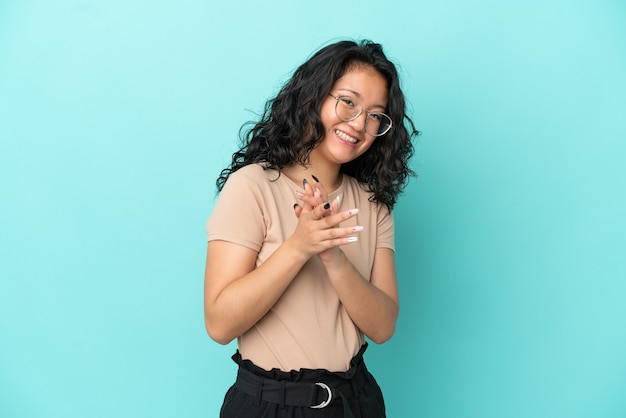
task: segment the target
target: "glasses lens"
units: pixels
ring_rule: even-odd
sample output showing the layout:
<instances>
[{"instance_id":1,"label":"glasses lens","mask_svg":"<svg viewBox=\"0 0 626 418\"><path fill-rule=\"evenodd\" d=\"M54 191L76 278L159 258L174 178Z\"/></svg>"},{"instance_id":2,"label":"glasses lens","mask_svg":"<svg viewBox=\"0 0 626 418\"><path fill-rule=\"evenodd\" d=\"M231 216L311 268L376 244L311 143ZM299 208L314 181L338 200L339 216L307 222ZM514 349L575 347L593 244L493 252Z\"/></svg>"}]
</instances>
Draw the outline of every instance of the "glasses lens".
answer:
<instances>
[{"instance_id":1,"label":"glasses lens","mask_svg":"<svg viewBox=\"0 0 626 418\"><path fill-rule=\"evenodd\" d=\"M361 109L360 105L355 104L350 98L344 97L339 97L336 106L336 110L337 116L341 119L345 121L350 121L354 119L361 113Z\"/></svg>"},{"instance_id":2,"label":"glasses lens","mask_svg":"<svg viewBox=\"0 0 626 418\"><path fill-rule=\"evenodd\" d=\"M332 96L337 100L335 109L338 117L344 121L351 121L358 117L363 111L363 107L348 96L342 96L338 97ZM367 112L366 125L366 131L373 136L379 136L383 135L389 131L392 125L391 117L383 113L375 113Z\"/></svg>"},{"instance_id":3,"label":"glasses lens","mask_svg":"<svg viewBox=\"0 0 626 418\"><path fill-rule=\"evenodd\" d=\"M383 113L369 113L367 118L366 131L370 134L375 136L379 136L383 135L388 132L391 127L392 123L391 118L387 115Z\"/></svg>"}]
</instances>

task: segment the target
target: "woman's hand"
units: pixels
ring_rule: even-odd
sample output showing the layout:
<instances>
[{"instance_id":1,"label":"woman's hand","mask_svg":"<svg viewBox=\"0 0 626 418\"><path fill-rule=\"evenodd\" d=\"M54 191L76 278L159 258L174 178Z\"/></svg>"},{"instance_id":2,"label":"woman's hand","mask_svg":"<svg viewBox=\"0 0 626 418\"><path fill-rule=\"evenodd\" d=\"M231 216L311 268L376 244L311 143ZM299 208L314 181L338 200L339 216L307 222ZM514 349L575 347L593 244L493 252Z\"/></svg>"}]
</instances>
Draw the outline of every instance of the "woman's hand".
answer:
<instances>
[{"instance_id":1,"label":"woman's hand","mask_svg":"<svg viewBox=\"0 0 626 418\"><path fill-rule=\"evenodd\" d=\"M304 202L305 207L311 210L316 206L328 202L328 194L325 188L317 178L313 176L314 182L313 184L309 183L305 178L303 182L304 193L297 191L296 194L301 201L304 196L311 196L315 199ZM298 204L297 204L293 206L297 217L299 217L304 207ZM331 211L334 207L334 212L337 212L339 196L336 201L331 204Z\"/></svg>"},{"instance_id":2,"label":"woman's hand","mask_svg":"<svg viewBox=\"0 0 626 418\"><path fill-rule=\"evenodd\" d=\"M365 280L353 266L337 244L317 253L326 269L329 279L342 303L357 326L374 342L381 343L387 340L393 335L398 315L399 306L394 257L393 251L386 248L377 249L369 280ZM337 199L327 206L328 195L320 182L304 185L305 192L298 197L304 204L294 206L296 214L299 218L299 225L307 225L305 218L309 216L317 219L317 222L326 221L329 230L346 230L339 227L339 223L350 218L340 219L336 218L339 213ZM357 230L353 230L352 235L364 229L358 225Z\"/></svg>"},{"instance_id":3,"label":"woman's hand","mask_svg":"<svg viewBox=\"0 0 626 418\"><path fill-rule=\"evenodd\" d=\"M323 258L339 250L338 246L348 244L358 240L357 233L363 230L363 226L339 227L340 223L355 216L359 209L353 209L346 211L338 212L339 203L336 199L331 203L327 201L328 195L322 184L316 180L312 185L304 180L304 192L298 195L299 199L303 202L302 206L298 204L294 205L294 211L299 220L295 231L291 238L302 251L311 256L316 254Z\"/></svg>"}]
</instances>

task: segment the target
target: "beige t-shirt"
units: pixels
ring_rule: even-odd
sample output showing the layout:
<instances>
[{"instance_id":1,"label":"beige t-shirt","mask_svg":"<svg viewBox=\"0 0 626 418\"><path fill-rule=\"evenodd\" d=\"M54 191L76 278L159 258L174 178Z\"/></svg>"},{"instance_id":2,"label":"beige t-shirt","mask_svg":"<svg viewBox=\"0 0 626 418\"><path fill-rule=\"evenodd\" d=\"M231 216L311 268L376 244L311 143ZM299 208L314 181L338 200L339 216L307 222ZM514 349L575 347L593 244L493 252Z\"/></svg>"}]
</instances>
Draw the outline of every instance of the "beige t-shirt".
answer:
<instances>
[{"instance_id":1,"label":"beige t-shirt","mask_svg":"<svg viewBox=\"0 0 626 418\"><path fill-rule=\"evenodd\" d=\"M337 296L319 259L313 256L304 266L269 312L251 328L238 338L238 346L243 359L249 359L263 369L277 368L284 371L321 368L333 371L346 371L350 361L364 343L364 336L351 319ZM303 187L275 170L264 170L261 165L253 164L241 168L230 176L220 194L207 224L208 240L222 240L238 244L258 251L256 266L261 265L295 230L297 222L293 207L297 201L296 190L303 191ZM385 206L367 201L370 195L353 177L344 175L341 186L329 196L329 202L340 195L340 211L358 207L359 213L341 226L360 225L365 227L356 242L341 247L347 257L365 279L369 281L376 248L394 248L393 216Z\"/></svg>"}]
</instances>

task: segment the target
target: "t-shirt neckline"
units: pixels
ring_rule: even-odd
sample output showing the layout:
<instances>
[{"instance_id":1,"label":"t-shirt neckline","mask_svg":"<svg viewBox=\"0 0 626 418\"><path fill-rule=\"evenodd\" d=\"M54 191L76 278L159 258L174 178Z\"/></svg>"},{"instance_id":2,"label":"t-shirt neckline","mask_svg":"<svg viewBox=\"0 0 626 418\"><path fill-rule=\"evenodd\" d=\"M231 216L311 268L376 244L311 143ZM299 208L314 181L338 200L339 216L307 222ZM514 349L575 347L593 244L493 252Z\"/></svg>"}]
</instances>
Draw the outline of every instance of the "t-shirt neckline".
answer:
<instances>
[{"instance_id":1,"label":"t-shirt neckline","mask_svg":"<svg viewBox=\"0 0 626 418\"><path fill-rule=\"evenodd\" d=\"M343 193L345 187L346 177L345 173L341 173L342 178L339 187L333 191L328 194L328 200L330 201ZM302 192L305 190L302 185L295 182L285 174L279 171L280 175L279 174L279 179L284 178L295 190ZM311 180L309 184L313 185L315 183Z\"/></svg>"}]
</instances>

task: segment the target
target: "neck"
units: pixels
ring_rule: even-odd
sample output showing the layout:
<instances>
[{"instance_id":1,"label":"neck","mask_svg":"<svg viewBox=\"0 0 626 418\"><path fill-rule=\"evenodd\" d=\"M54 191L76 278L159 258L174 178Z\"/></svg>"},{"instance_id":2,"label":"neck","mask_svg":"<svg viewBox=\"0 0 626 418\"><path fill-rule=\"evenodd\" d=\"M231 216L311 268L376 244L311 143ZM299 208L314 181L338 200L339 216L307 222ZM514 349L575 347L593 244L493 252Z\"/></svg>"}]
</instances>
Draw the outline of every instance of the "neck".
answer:
<instances>
[{"instance_id":1,"label":"neck","mask_svg":"<svg viewBox=\"0 0 626 418\"><path fill-rule=\"evenodd\" d=\"M340 187L342 180L342 176L339 165L327 166L318 165L311 163L306 166L298 165L293 165L282 170L282 173L288 176L293 181L300 185L305 177L309 182L313 181L312 176L315 176L329 193L331 193Z\"/></svg>"}]
</instances>

